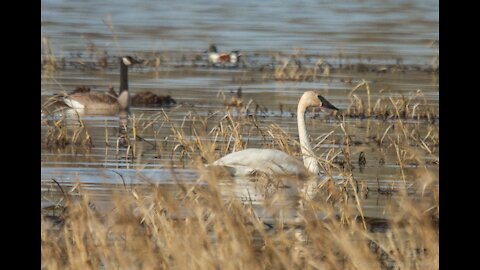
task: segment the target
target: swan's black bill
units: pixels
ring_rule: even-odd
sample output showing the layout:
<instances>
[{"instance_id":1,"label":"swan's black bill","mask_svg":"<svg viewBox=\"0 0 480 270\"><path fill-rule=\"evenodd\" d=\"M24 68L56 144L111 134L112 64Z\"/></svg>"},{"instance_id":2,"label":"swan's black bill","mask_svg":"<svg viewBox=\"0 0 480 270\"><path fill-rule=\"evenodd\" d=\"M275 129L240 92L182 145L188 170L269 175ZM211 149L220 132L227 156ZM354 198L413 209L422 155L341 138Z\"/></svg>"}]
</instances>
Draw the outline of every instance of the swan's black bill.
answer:
<instances>
[{"instance_id":1,"label":"swan's black bill","mask_svg":"<svg viewBox=\"0 0 480 270\"><path fill-rule=\"evenodd\" d=\"M321 101L322 103L321 108L324 108L338 111L340 110L333 105L327 100L323 97L319 95L318 97Z\"/></svg>"}]
</instances>

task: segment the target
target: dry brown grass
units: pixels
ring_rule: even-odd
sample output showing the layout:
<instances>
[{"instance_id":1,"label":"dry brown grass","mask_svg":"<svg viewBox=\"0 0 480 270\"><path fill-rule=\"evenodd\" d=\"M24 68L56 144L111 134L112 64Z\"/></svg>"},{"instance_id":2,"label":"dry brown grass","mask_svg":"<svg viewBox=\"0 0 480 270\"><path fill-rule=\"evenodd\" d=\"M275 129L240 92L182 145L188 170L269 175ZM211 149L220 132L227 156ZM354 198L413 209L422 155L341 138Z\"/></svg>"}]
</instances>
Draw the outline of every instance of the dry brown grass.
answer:
<instances>
[{"instance_id":1,"label":"dry brown grass","mask_svg":"<svg viewBox=\"0 0 480 270\"><path fill-rule=\"evenodd\" d=\"M67 208L55 217L46 210L42 215L42 269L49 269L246 269L439 269L438 226L439 212L437 179L429 174L419 150L438 157L438 130L432 129L425 134L416 131L415 127L403 122L401 117L395 119L397 127L374 131L378 146L387 151L394 151L405 185L396 188L395 199L389 200L385 208L389 220L372 220L362 214L363 199L369 188L354 176L353 166L340 166L334 162L340 156L346 164L354 164L350 131L344 120L339 119L337 129L317 139L318 143L328 140L342 141L342 147L325 150L318 158L327 176L323 179L310 182L291 180L298 184L296 204L282 207L280 194L285 191L279 183L282 179L268 176L256 179L259 188L270 189L262 207L277 219L264 221L251 203L234 196L227 196L219 183L222 177L203 166L224 154L249 147L251 137L262 137L261 147L279 149L296 156L299 152L298 142L277 125L264 126L257 118L233 113L237 108L228 106L226 110L203 116L191 111L181 123L171 120L169 113L164 111L143 122L135 116L128 134L135 139L148 129L170 128L172 158L199 169L198 181L190 185L177 181L173 192L171 185L152 184L120 186L124 190L113 196L113 211L99 211L90 205L89 192L83 190L81 184L69 191L64 191L62 202ZM413 180L404 173L404 166L412 160L417 160L420 169ZM50 132L50 137L60 136L62 130ZM129 144L134 150L139 141L132 139ZM412 184L418 187L413 194L407 190ZM309 194L304 193L304 182L309 184ZM165 138L158 138L156 144L160 148ZM375 222L382 223L383 229L379 231ZM293 209L295 218L286 218ZM333 180L333 175L341 176L341 180Z\"/></svg>"},{"instance_id":2,"label":"dry brown grass","mask_svg":"<svg viewBox=\"0 0 480 270\"><path fill-rule=\"evenodd\" d=\"M432 105L428 103L423 93L420 89L413 93L409 93L409 96L400 95L402 96L384 95L382 90L377 91L379 96L374 103L372 100L372 91L370 88L370 84L364 80L363 80L353 88L349 94L349 97L351 102L345 113L346 116L351 117L361 117L359 118L373 117L383 119L403 119L426 120L430 122L436 121L439 117L438 110ZM364 88L366 93L362 96L355 94L358 90Z\"/></svg>"},{"instance_id":3,"label":"dry brown grass","mask_svg":"<svg viewBox=\"0 0 480 270\"><path fill-rule=\"evenodd\" d=\"M159 184L142 187L134 187L114 197L115 211L101 214L88 204L88 192L82 199L69 203L61 226L55 227L44 219L42 223L42 269L83 269L87 268L158 269L172 268L181 269L353 269L438 269L438 227L432 220L432 212L437 212L438 206L425 197L415 199L403 194L389 206L394 214L388 223L389 228L385 234L366 229L348 200L351 196L340 186L330 181L324 181L319 189L323 199L311 201L300 197L299 217L294 224L283 223L281 219L272 224L266 224L256 214L253 208L235 198L226 199L221 195L215 175L204 175L208 186L198 184L190 186L180 184L177 192L173 194ZM284 209L269 208L280 217ZM317 213L325 213L325 218L316 217Z\"/></svg>"},{"instance_id":4,"label":"dry brown grass","mask_svg":"<svg viewBox=\"0 0 480 270\"><path fill-rule=\"evenodd\" d=\"M42 47L42 57L41 61L42 71L42 75L45 74L51 74L57 69L58 61L58 60L54 53L51 43L50 39L46 37L42 37L41 41Z\"/></svg>"},{"instance_id":5,"label":"dry brown grass","mask_svg":"<svg viewBox=\"0 0 480 270\"><path fill-rule=\"evenodd\" d=\"M274 75L273 74L275 80L284 81L312 81L322 77L329 77L331 72L331 65L324 60L320 58L313 66L304 66L301 61L296 59L294 55L293 57L287 58L282 60L279 65L275 68Z\"/></svg>"},{"instance_id":6,"label":"dry brown grass","mask_svg":"<svg viewBox=\"0 0 480 270\"><path fill-rule=\"evenodd\" d=\"M42 146L49 148L64 148L69 145L74 146L79 146L88 148L92 146L92 140L84 121L82 120L80 115L74 111L70 110L70 113L74 114L74 117L70 117L66 116L67 111L64 109L55 109L48 104L58 102L53 98L46 102L42 108L42 114L41 125L47 127L45 133L41 136L43 137Z\"/></svg>"}]
</instances>

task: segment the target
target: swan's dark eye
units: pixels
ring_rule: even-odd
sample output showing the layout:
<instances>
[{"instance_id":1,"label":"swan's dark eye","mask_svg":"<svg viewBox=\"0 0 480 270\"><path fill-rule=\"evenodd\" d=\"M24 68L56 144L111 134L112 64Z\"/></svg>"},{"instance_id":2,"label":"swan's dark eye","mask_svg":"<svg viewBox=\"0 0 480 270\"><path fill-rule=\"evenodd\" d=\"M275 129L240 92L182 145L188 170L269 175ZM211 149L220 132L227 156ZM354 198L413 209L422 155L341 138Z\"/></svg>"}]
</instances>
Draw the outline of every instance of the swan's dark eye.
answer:
<instances>
[{"instance_id":1,"label":"swan's dark eye","mask_svg":"<svg viewBox=\"0 0 480 270\"><path fill-rule=\"evenodd\" d=\"M324 102L324 98L320 95L318 95L317 97L323 104Z\"/></svg>"}]
</instances>

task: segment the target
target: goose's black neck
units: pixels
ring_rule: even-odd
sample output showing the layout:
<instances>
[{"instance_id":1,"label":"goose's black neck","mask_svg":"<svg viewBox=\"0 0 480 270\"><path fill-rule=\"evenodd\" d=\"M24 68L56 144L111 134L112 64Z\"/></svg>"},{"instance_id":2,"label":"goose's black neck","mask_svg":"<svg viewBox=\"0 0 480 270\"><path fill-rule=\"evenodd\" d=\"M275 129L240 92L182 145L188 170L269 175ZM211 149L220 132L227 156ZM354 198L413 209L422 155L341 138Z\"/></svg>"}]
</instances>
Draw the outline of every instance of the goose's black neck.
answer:
<instances>
[{"instance_id":1,"label":"goose's black neck","mask_svg":"<svg viewBox=\"0 0 480 270\"><path fill-rule=\"evenodd\" d=\"M124 64L123 60L120 56L119 60L120 64L120 88L119 92L120 94L124 91L128 91L128 66Z\"/></svg>"}]
</instances>

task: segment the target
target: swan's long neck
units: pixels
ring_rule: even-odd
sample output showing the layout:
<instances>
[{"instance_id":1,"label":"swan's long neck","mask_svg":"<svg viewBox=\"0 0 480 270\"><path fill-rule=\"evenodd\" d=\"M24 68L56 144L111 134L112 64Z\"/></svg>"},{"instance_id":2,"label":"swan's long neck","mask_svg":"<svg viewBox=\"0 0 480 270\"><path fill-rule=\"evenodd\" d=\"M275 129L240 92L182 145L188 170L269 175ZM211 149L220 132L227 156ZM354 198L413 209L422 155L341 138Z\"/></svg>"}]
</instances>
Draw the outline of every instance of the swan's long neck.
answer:
<instances>
[{"instance_id":1,"label":"swan's long neck","mask_svg":"<svg viewBox=\"0 0 480 270\"><path fill-rule=\"evenodd\" d=\"M305 121L305 116L306 108L301 101L297 109L297 121L298 125L299 137L304 164L309 171L314 174L320 174L320 168L318 163L316 159L312 148L310 144L306 128Z\"/></svg>"},{"instance_id":2,"label":"swan's long neck","mask_svg":"<svg viewBox=\"0 0 480 270\"><path fill-rule=\"evenodd\" d=\"M118 98L118 102L120 106L121 107L119 108L124 110L129 108L130 104L130 94L128 90L128 66L124 64L122 58L120 58L120 90Z\"/></svg>"}]
</instances>

